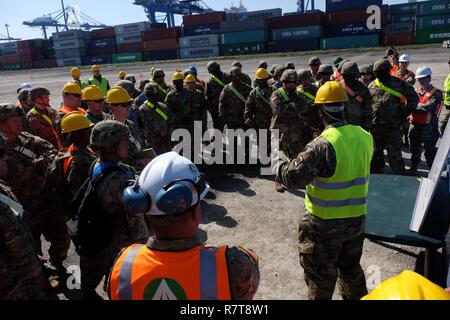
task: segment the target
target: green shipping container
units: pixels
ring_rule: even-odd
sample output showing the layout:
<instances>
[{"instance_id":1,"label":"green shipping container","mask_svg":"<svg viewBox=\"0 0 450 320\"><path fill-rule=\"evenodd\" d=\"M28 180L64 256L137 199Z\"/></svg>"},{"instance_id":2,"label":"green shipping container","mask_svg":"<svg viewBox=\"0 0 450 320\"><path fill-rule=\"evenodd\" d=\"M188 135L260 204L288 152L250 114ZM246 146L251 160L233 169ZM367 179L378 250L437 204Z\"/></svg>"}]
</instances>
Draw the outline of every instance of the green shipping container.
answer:
<instances>
[{"instance_id":1,"label":"green shipping container","mask_svg":"<svg viewBox=\"0 0 450 320\"><path fill-rule=\"evenodd\" d=\"M222 56L233 55L252 54L256 54L265 53L266 51L266 43L264 42L255 42L251 43L236 44L226 45L221 45L220 48L220 55Z\"/></svg>"},{"instance_id":2,"label":"green shipping container","mask_svg":"<svg viewBox=\"0 0 450 320\"><path fill-rule=\"evenodd\" d=\"M378 34L373 34L375 35L353 36L342 37L322 38L321 41L321 50L338 49L354 48L371 47L379 47L380 39Z\"/></svg>"},{"instance_id":3,"label":"green shipping container","mask_svg":"<svg viewBox=\"0 0 450 320\"><path fill-rule=\"evenodd\" d=\"M450 40L450 28L446 27L448 28L437 28L418 30L416 33L415 43L419 44L436 43L441 43L445 40Z\"/></svg>"},{"instance_id":4,"label":"green shipping container","mask_svg":"<svg viewBox=\"0 0 450 320\"><path fill-rule=\"evenodd\" d=\"M225 33L221 34L221 44L229 45L230 44L252 43L253 42L266 42L268 39L268 31L266 30L257 30L253 31L249 31L237 32Z\"/></svg>"},{"instance_id":5,"label":"green shipping container","mask_svg":"<svg viewBox=\"0 0 450 320\"><path fill-rule=\"evenodd\" d=\"M417 3L417 16L438 15L445 14L449 14L450 12L450 0L432 0L434 1L418 2Z\"/></svg>"},{"instance_id":6,"label":"green shipping container","mask_svg":"<svg viewBox=\"0 0 450 320\"><path fill-rule=\"evenodd\" d=\"M307 27L290 28L282 29L275 29L271 31L272 41L287 40L310 39L316 39L322 36L322 26L309 26Z\"/></svg>"},{"instance_id":7,"label":"green shipping container","mask_svg":"<svg viewBox=\"0 0 450 320\"><path fill-rule=\"evenodd\" d=\"M437 15L435 16L427 16L417 17L416 24L416 29L418 30L434 28L450 28L450 15Z\"/></svg>"},{"instance_id":8,"label":"green shipping container","mask_svg":"<svg viewBox=\"0 0 450 320\"><path fill-rule=\"evenodd\" d=\"M143 56L141 52L135 52L133 53L129 53L113 54L112 57L112 61L114 64L123 63L139 62L143 61Z\"/></svg>"},{"instance_id":9,"label":"green shipping container","mask_svg":"<svg viewBox=\"0 0 450 320\"><path fill-rule=\"evenodd\" d=\"M18 64L2 64L1 66L1 70L7 71L12 70L18 70L22 69L22 65L20 63Z\"/></svg>"}]
</instances>

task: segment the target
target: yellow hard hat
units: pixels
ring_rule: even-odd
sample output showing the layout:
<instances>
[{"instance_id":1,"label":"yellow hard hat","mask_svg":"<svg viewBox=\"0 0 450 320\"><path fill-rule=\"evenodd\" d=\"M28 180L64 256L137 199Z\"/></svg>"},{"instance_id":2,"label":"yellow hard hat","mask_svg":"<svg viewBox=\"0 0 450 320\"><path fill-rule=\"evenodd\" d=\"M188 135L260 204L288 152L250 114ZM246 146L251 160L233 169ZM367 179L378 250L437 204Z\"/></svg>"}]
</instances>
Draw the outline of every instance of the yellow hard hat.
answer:
<instances>
[{"instance_id":1,"label":"yellow hard hat","mask_svg":"<svg viewBox=\"0 0 450 320\"><path fill-rule=\"evenodd\" d=\"M256 79L259 80L264 80L270 78L270 76L266 69L262 68L261 68L256 71Z\"/></svg>"},{"instance_id":2,"label":"yellow hard hat","mask_svg":"<svg viewBox=\"0 0 450 320\"><path fill-rule=\"evenodd\" d=\"M450 293L446 292L445 290L422 276L412 271L406 270L399 275L383 282L369 294L362 298L362 300L450 300Z\"/></svg>"},{"instance_id":3,"label":"yellow hard hat","mask_svg":"<svg viewBox=\"0 0 450 320\"><path fill-rule=\"evenodd\" d=\"M79 112L73 112L64 116L61 121L61 131L64 135L65 134L85 129L94 126L94 125L86 116Z\"/></svg>"},{"instance_id":4,"label":"yellow hard hat","mask_svg":"<svg viewBox=\"0 0 450 320\"><path fill-rule=\"evenodd\" d=\"M72 68L70 72L72 77L75 78L79 78L81 76L81 72L77 67L73 67L75 68Z\"/></svg>"},{"instance_id":5,"label":"yellow hard hat","mask_svg":"<svg viewBox=\"0 0 450 320\"><path fill-rule=\"evenodd\" d=\"M82 91L80 86L77 82L73 81L69 81L71 82L66 83L63 88L63 93L68 94L75 94L82 95Z\"/></svg>"},{"instance_id":6,"label":"yellow hard hat","mask_svg":"<svg viewBox=\"0 0 450 320\"><path fill-rule=\"evenodd\" d=\"M189 74L189 76L188 74L184 80L185 83L195 83L197 82L195 77L191 74Z\"/></svg>"},{"instance_id":7,"label":"yellow hard hat","mask_svg":"<svg viewBox=\"0 0 450 320\"><path fill-rule=\"evenodd\" d=\"M106 99L107 103L114 104L125 104L133 101L133 100L125 89L119 86L115 86L108 91Z\"/></svg>"},{"instance_id":8,"label":"yellow hard hat","mask_svg":"<svg viewBox=\"0 0 450 320\"><path fill-rule=\"evenodd\" d=\"M327 82L318 90L316 95L315 104L328 104L345 103L349 101L348 97L346 93L341 84L334 81Z\"/></svg>"},{"instance_id":9,"label":"yellow hard hat","mask_svg":"<svg viewBox=\"0 0 450 320\"><path fill-rule=\"evenodd\" d=\"M118 76L120 77L118 78L125 78L127 74L125 73L127 72L121 71L120 71Z\"/></svg>"},{"instance_id":10,"label":"yellow hard hat","mask_svg":"<svg viewBox=\"0 0 450 320\"><path fill-rule=\"evenodd\" d=\"M175 72L173 75L172 80L175 81L179 80L183 80L183 74L180 72Z\"/></svg>"},{"instance_id":11,"label":"yellow hard hat","mask_svg":"<svg viewBox=\"0 0 450 320\"><path fill-rule=\"evenodd\" d=\"M98 71L99 73L100 69L99 66L95 65L94 64L91 68L92 73L93 72L97 72Z\"/></svg>"},{"instance_id":12,"label":"yellow hard hat","mask_svg":"<svg viewBox=\"0 0 450 320\"><path fill-rule=\"evenodd\" d=\"M92 101L104 99L103 91L95 85L90 85L88 86L82 90L82 101Z\"/></svg>"}]
</instances>

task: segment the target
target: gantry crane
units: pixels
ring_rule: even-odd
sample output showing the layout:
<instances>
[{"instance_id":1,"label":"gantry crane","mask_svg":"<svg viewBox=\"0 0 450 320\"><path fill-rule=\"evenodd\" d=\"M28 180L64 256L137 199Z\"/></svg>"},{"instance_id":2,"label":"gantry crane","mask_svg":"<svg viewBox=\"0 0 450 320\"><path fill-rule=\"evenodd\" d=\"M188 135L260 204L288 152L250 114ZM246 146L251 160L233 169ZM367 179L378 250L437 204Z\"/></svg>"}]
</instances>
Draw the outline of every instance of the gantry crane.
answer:
<instances>
[{"instance_id":1,"label":"gantry crane","mask_svg":"<svg viewBox=\"0 0 450 320\"><path fill-rule=\"evenodd\" d=\"M315 9L315 0L307 0L305 5L305 0L298 0L297 3L297 11L303 13L307 12L308 10L309 4L311 4L311 8L310 11L314 11Z\"/></svg>"}]
</instances>

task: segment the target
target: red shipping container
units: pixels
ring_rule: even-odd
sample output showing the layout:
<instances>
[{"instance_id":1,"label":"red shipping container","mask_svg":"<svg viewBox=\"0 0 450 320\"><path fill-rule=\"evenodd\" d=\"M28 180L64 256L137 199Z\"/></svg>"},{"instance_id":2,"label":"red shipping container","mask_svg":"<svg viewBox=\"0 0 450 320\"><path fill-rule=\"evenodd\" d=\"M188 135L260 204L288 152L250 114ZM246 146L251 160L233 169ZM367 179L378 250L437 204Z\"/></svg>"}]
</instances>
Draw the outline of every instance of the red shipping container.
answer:
<instances>
[{"instance_id":1,"label":"red shipping container","mask_svg":"<svg viewBox=\"0 0 450 320\"><path fill-rule=\"evenodd\" d=\"M296 14L279 17L274 17L269 19L268 24L270 29L274 29L291 28L307 26L323 25L326 18L326 14L322 12L318 12L316 13Z\"/></svg>"},{"instance_id":2,"label":"red shipping container","mask_svg":"<svg viewBox=\"0 0 450 320\"><path fill-rule=\"evenodd\" d=\"M178 48L178 40L176 39L163 39L165 40L145 41L143 44L143 50L144 52L157 51L167 50L176 49Z\"/></svg>"},{"instance_id":3,"label":"red shipping container","mask_svg":"<svg viewBox=\"0 0 450 320\"><path fill-rule=\"evenodd\" d=\"M218 23L224 21L225 21L225 12L213 12L211 13L200 14L192 15L187 15L183 16L183 20L184 26L202 25L214 23Z\"/></svg>"},{"instance_id":4,"label":"red shipping container","mask_svg":"<svg viewBox=\"0 0 450 320\"><path fill-rule=\"evenodd\" d=\"M33 68L56 68L57 66L57 64L56 59L49 59L45 60L35 61L33 63Z\"/></svg>"},{"instance_id":5,"label":"red shipping container","mask_svg":"<svg viewBox=\"0 0 450 320\"><path fill-rule=\"evenodd\" d=\"M145 31L142 33L143 37L143 41L163 40L164 39L175 39L181 36L181 29L180 27L176 27L174 28L158 29Z\"/></svg>"},{"instance_id":6,"label":"red shipping container","mask_svg":"<svg viewBox=\"0 0 450 320\"><path fill-rule=\"evenodd\" d=\"M366 12L366 9L355 9L353 10L339 11L327 13L327 17L325 23L328 24L343 24L355 22L366 21L371 15ZM388 15L386 11L382 11L381 26L388 24Z\"/></svg>"},{"instance_id":7,"label":"red shipping container","mask_svg":"<svg viewBox=\"0 0 450 320\"><path fill-rule=\"evenodd\" d=\"M117 52L116 48L96 48L94 49L90 49L88 50L88 54L91 56L104 55L109 54L113 54L117 53Z\"/></svg>"},{"instance_id":8,"label":"red shipping container","mask_svg":"<svg viewBox=\"0 0 450 320\"><path fill-rule=\"evenodd\" d=\"M39 60L37 59L36 59L32 56L27 55L23 56L21 54L20 59L20 60L22 64L31 63L34 61L32 60Z\"/></svg>"},{"instance_id":9,"label":"red shipping container","mask_svg":"<svg viewBox=\"0 0 450 320\"><path fill-rule=\"evenodd\" d=\"M124 44L117 45L117 52L120 53L138 52L142 52L143 48L143 45L141 41L140 43L136 43Z\"/></svg>"},{"instance_id":10,"label":"red shipping container","mask_svg":"<svg viewBox=\"0 0 450 320\"><path fill-rule=\"evenodd\" d=\"M7 55L5 56L0 56L0 64L19 64L21 62L20 57L19 55Z\"/></svg>"},{"instance_id":11,"label":"red shipping container","mask_svg":"<svg viewBox=\"0 0 450 320\"><path fill-rule=\"evenodd\" d=\"M91 31L92 37L93 39L110 38L115 37L116 33L115 32L115 28L113 27L109 28L99 29L93 30Z\"/></svg>"},{"instance_id":12,"label":"red shipping container","mask_svg":"<svg viewBox=\"0 0 450 320\"><path fill-rule=\"evenodd\" d=\"M401 33L399 34L385 35L382 39L382 45L389 46L394 46L409 45L414 44L414 33Z\"/></svg>"}]
</instances>

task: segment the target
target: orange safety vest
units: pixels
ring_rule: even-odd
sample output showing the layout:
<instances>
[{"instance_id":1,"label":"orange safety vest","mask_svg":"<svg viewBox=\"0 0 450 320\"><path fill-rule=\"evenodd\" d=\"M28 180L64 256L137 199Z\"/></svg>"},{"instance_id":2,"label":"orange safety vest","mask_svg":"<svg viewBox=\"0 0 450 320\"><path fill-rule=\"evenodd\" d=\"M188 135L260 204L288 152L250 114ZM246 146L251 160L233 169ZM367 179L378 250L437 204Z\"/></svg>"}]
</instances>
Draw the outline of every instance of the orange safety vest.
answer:
<instances>
[{"instance_id":1,"label":"orange safety vest","mask_svg":"<svg viewBox=\"0 0 450 320\"><path fill-rule=\"evenodd\" d=\"M414 72L413 72L409 70L407 70L407 72L403 75L400 74L400 68L394 75L394 76L403 80L407 80L408 78L412 76L412 77L416 77L415 76Z\"/></svg>"},{"instance_id":2,"label":"orange safety vest","mask_svg":"<svg viewBox=\"0 0 450 320\"><path fill-rule=\"evenodd\" d=\"M227 245L217 248L200 245L188 250L180 252L172 252L151 250L147 245L135 244L122 251L112 269L109 281L110 294L111 300L231 300L228 270L226 258Z\"/></svg>"},{"instance_id":3,"label":"orange safety vest","mask_svg":"<svg viewBox=\"0 0 450 320\"><path fill-rule=\"evenodd\" d=\"M42 113L35 107L34 108L30 110L30 113L42 118L43 119L49 124L53 134L55 136L57 145L54 147L56 147L59 149L57 150L62 149L63 145L62 145L60 137L53 127L53 120L48 116Z\"/></svg>"},{"instance_id":4,"label":"orange safety vest","mask_svg":"<svg viewBox=\"0 0 450 320\"><path fill-rule=\"evenodd\" d=\"M395 75L398 70L400 70L400 67L397 65L393 65L390 71L390 73L393 77Z\"/></svg>"},{"instance_id":5,"label":"orange safety vest","mask_svg":"<svg viewBox=\"0 0 450 320\"><path fill-rule=\"evenodd\" d=\"M77 110L74 110L68 107L68 106L64 106L60 108L59 111L60 112L67 114L78 111L79 112L83 114L84 115L86 114L86 110L83 109L78 107Z\"/></svg>"},{"instance_id":6,"label":"orange safety vest","mask_svg":"<svg viewBox=\"0 0 450 320\"><path fill-rule=\"evenodd\" d=\"M433 117L433 113L431 112L423 112L419 113L415 113L411 114L410 119L410 121L419 124L430 124ZM425 94L421 96L420 95L419 103L424 104L426 104L438 90L437 88L433 88ZM440 110L439 106L436 110L435 116L439 116Z\"/></svg>"},{"instance_id":7,"label":"orange safety vest","mask_svg":"<svg viewBox=\"0 0 450 320\"><path fill-rule=\"evenodd\" d=\"M72 144L67 150L65 154L68 155L70 155L70 157L65 158L63 162L64 177L67 178L67 172L71 162L73 161L74 157L74 153L78 151L78 150L75 145Z\"/></svg>"},{"instance_id":8,"label":"orange safety vest","mask_svg":"<svg viewBox=\"0 0 450 320\"><path fill-rule=\"evenodd\" d=\"M361 104L364 102L364 99L360 96L355 93L351 88L347 86L344 80L342 79L340 82L342 86L347 93Z\"/></svg>"}]
</instances>

